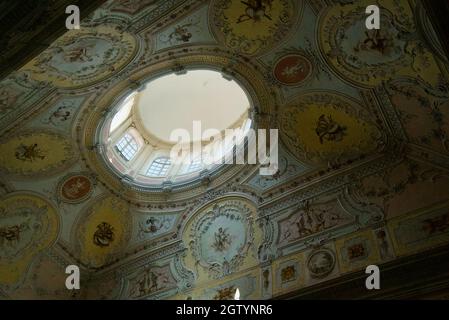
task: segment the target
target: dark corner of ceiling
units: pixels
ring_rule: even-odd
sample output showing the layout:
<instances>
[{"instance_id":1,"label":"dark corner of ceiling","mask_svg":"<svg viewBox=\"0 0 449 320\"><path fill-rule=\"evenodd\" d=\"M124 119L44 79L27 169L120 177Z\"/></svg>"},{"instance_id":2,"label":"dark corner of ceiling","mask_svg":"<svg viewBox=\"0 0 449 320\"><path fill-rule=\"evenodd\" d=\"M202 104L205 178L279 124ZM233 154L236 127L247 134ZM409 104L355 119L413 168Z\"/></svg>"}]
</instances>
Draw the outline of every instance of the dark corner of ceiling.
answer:
<instances>
[{"instance_id":1,"label":"dark corner of ceiling","mask_svg":"<svg viewBox=\"0 0 449 320\"><path fill-rule=\"evenodd\" d=\"M449 59L449 5L449 1L422 0L420 0L427 12L433 26L434 30L435 30L440 41L447 58Z\"/></svg>"},{"instance_id":2,"label":"dark corner of ceiling","mask_svg":"<svg viewBox=\"0 0 449 320\"><path fill-rule=\"evenodd\" d=\"M80 9L81 19L87 16L107 0L17 0L13 1L9 0L0 0L0 66L0 81L14 71L19 69L44 50L57 38L67 31L65 27L66 12L66 7L70 5L77 5Z\"/></svg>"}]
</instances>

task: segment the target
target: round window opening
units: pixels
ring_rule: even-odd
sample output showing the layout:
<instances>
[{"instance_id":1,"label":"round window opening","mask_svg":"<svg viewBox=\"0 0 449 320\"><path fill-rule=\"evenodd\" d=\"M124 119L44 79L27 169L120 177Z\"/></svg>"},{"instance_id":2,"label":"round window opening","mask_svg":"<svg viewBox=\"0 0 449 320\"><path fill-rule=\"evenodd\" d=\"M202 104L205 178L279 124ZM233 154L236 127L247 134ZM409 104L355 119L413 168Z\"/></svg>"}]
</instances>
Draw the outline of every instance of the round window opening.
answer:
<instances>
[{"instance_id":1,"label":"round window opening","mask_svg":"<svg viewBox=\"0 0 449 320\"><path fill-rule=\"evenodd\" d=\"M172 73L156 77L150 80L140 89L128 94L117 103L105 119L101 131L101 141L106 146L104 155L114 171L131 182L143 186L155 186L167 183L185 183L211 174L231 159L235 149L243 145L247 134L253 123L249 117L251 103L247 93L236 80L213 70L202 69L200 70L190 70L182 74Z\"/></svg>"}]
</instances>

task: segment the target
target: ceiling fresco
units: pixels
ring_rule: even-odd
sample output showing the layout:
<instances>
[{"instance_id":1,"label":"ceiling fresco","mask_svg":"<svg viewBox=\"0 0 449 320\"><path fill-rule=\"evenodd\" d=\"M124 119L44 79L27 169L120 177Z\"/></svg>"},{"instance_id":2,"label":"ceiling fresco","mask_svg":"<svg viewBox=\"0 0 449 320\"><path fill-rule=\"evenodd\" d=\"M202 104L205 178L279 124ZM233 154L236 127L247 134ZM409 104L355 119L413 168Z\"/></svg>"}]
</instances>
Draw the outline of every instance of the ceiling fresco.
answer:
<instances>
[{"instance_id":1,"label":"ceiling fresco","mask_svg":"<svg viewBox=\"0 0 449 320\"><path fill-rule=\"evenodd\" d=\"M25 275L29 265L40 252L52 245L58 236L60 219L54 206L46 200L37 195L17 192L10 194L3 198L0 204L1 220L1 254L0 275L2 283L13 287Z\"/></svg>"},{"instance_id":2,"label":"ceiling fresco","mask_svg":"<svg viewBox=\"0 0 449 320\"><path fill-rule=\"evenodd\" d=\"M58 173L54 170L63 170L68 167L76 161L76 157L73 148L69 139L55 132L50 132L46 133L41 131L36 131L21 134L5 141L1 144L2 152L0 160L0 166L6 173L15 174L22 176L45 175Z\"/></svg>"},{"instance_id":3,"label":"ceiling fresco","mask_svg":"<svg viewBox=\"0 0 449 320\"><path fill-rule=\"evenodd\" d=\"M284 107L280 112L279 117L282 138L290 152L306 162L325 162L340 161L357 158L362 154L366 155L382 149L385 143L381 131L374 120L359 103L350 100L340 95L327 92L316 92L308 94L303 94L292 104Z\"/></svg>"},{"instance_id":4,"label":"ceiling fresco","mask_svg":"<svg viewBox=\"0 0 449 320\"><path fill-rule=\"evenodd\" d=\"M301 2L297 2L288 0L272 1L268 0L243 2L228 0L220 0L218 1L213 1L210 5L211 16L208 21L214 21L211 26L214 33L218 39L231 49L246 55L257 55L278 43L291 34L294 25L301 15ZM253 27L257 24L257 28Z\"/></svg>"},{"instance_id":5,"label":"ceiling fresco","mask_svg":"<svg viewBox=\"0 0 449 320\"><path fill-rule=\"evenodd\" d=\"M117 29L109 26L100 26L94 29L84 28L63 36L34 60L24 67L25 70L29 70L32 78L50 81L56 87L70 88L89 85L102 80L106 77L112 76L130 61L134 54L136 49L136 41L133 36L125 32L118 32Z\"/></svg>"},{"instance_id":6,"label":"ceiling fresco","mask_svg":"<svg viewBox=\"0 0 449 320\"><path fill-rule=\"evenodd\" d=\"M114 260L116 255L126 244L129 240L128 238L131 232L131 223L130 218L127 214L128 209L126 203L111 197L107 197L103 199L94 199L93 205L88 209L86 213L77 217L81 222L76 225L76 230L73 230L73 240L72 244L75 245L81 254L80 259L86 265L93 268L100 268L109 262Z\"/></svg>"},{"instance_id":7,"label":"ceiling fresco","mask_svg":"<svg viewBox=\"0 0 449 320\"><path fill-rule=\"evenodd\" d=\"M438 38L428 26L425 11L417 0L378 1L382 15L382 29L369 31L364 26L367 1L307 0L207 0L109 0L81 21L81 29L68 31L32 60L0 81L0 299L184 299L232 300L238 288L242 299L271 299L306 290L364 271L367 266L399 263L408 257L449 244L449 64L441 53ZM279 170L272 176L259 176L259 165L230 165L199 177L189 184L146 188L130 184L127 177L117 175L103 159L104 145L98 142L98 129L113 104L156 75L203 66L239 80L253 103L249 113L259 129L279 128ZM74 264L81 268L81 290L72 291L65 289L65 267Z\"/></svg>"},{"instance_id":8,"label":"ceiling fresco","mask_svg":"<svg viewBox=\"0 0 449 320\"><path fill-rule=\"evenodd\" d=\"M193 220L188 222L185 228L184 237L189 243L190 250L189 254L186 258L185 263L188 268L196 270L199 283L206 281L210 278L221 278L236 272L243 265L247 265L257 263L257 247L253 244L260 243L261 232L259 226L255 225L255 206L244 199L225 198L201 210L192 217Z\"/></svg>"},{"instance_id":9,"label":"ceiling fresco","mask_svg":"<svg viewBox=\"0 0 449 320\"><path fill-rule=\"evenodd\" d=\"M367 31L363 26L365 21L357 12L369 5L369 1L360 1L351 5L344 6L339 13L342 18L338 18L331 8L322 17L321 27L323 31L320 35L320 44L330 64L341 74L348 79L360 85L367 86L377 85L383 81L395 77L407 77L412 74L426 85L433 87L443 80L437 61L429 49L425 47L414 23L412 10L406 2L398 2L386 1L380 2L383 8L382 15L384 26L381 30L375 30ZM365 29L364 34L360 31Z\"/></svg>"}]
</instances>

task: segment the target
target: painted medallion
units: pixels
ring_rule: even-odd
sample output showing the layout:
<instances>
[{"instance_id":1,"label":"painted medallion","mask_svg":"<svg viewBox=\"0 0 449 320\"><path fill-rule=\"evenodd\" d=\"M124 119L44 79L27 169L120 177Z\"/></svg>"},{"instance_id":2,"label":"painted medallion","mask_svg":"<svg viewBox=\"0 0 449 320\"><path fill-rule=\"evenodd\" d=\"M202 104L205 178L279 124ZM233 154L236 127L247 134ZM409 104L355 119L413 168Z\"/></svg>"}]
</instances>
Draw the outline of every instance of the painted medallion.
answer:
<instances>
[{"instance_id":1,"label":"painted medallion","mask_svg":"<svg viewBox=\"0 0 449 320\"><path fill-rule=\"evenodd\" d=\"M62 201L70 203L78 203L83 201L87 199L91 194L93 190L93 186L92 182L90 178L84 175L78 174L70 175L64 178L61 183L59 189L59 196Z\"/></svg>"},{"instance_id":2,"label":"painted medallion","mask_svg":"<svg viewBox=\"0 0 449 320\"><path fill-rule=\"evenodd\" d=\"M308 59L301 55L292 54L283 57L279 59L274 68L273 72L276 79L281 83L285 85L292 86L298 85L306 81L310 76L312 72L312 65Z\"/></svg>"}]
</instances>

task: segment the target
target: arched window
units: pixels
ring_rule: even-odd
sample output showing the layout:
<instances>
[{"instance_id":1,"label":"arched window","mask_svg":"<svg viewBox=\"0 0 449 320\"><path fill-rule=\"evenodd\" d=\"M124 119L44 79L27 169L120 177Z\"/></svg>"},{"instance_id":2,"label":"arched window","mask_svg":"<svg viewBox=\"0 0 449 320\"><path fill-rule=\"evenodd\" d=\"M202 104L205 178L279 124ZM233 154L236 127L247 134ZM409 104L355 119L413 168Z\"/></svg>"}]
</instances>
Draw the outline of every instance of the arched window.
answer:
<instances>
[{"instance_id":1,"label":"arched window","mask_svg":"<svg viewBox=\"0 0 449 320\"><path fill-rule=\"evenodd\" d=\"M127 161L130 161L136 154L139 148L139 146L137 142L134 138L133 136L128 133L126 133L119 141L116 145L116 149L121 156Z\"/></svg>"},{"instance_id":2,"label":"arched window","mask_svg":"<svg viewBox=\"0 0 449 320\"><path fill-rule=\"evenodd\" d=\"M165 157L161 157L154 160L149 167L146 173L147 176L154 177L162 177L166 176L168 172L171 165L171 161L170 158Z\"/></svg>"}]
</instances>

